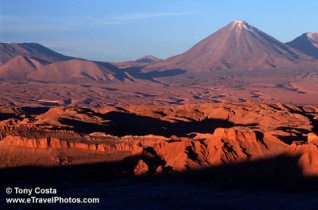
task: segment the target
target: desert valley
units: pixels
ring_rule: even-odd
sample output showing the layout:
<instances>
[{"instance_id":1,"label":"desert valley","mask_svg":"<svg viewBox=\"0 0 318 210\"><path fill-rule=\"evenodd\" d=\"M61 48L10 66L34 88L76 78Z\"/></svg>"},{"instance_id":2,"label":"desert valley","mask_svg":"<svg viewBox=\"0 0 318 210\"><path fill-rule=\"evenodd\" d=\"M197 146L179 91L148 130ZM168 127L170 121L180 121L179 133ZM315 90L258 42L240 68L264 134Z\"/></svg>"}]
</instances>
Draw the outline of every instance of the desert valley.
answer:
<instances>
[{"instance_id":1,"label":"desert valley","mask_svg":"<svg viewBox=\"0 0 318 210\"><path fill-rule=\"evenodd\" d=\"M318 184L318 32L305 33L285 44L244 21L235 20L196 44L184 53L165 59L149 55L133 61L111 62L94 61L63 55L36 43L0 43L0 174L2 185L30 185L36 182L45 186L53 182L62 188L64 194L88 191L105 198L102 207L127 208L131 202L135 207L147 209L150 204L155 208L167 207L233 209L239 201L243 201L242 209L287 209L292 203L295 209L315 209ZM192 200L182 201L189 196L195 196ZM135 200L146 199L142 204Z\"/></svg>"}]
</instances>

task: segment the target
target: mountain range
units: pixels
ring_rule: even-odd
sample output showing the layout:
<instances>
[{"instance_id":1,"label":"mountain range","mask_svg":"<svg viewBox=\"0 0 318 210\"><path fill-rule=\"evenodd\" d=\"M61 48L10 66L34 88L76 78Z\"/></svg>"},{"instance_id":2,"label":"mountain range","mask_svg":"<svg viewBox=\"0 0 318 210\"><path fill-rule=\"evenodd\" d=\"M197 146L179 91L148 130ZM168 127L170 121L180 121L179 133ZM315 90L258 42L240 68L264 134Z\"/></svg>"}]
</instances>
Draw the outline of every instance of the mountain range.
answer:
<instances>
[{"instance_id":1,"label":"mountain range","mask_svg":"<svg viewBox=\"0 0 318 210\"><path fill-rule=\"evenodd\" d=\"M230 23L216 32L204 39L182 54L164 60L151 56L146 56L134 61L117 62L113 63L92 61L63 55L36 43L0 43L0 78L4 80L27 80L51 82L113 81L122 81L129 80L133 77L140 77L141 73L146 74L153 73L152 75L156 78L156 72L161 72L175 70L182 70L181 73L186 72L210 72L223 70L230 71L246 71L312 69L316 69L318 65L318 33L306 33L292 41L285 44L268 35L260 30L243 21L237 20ZM136 71L130 71L131 68L137 68L138 75ZM170 76L169 72L164 76Z\"/></svg>"}]
</instances>

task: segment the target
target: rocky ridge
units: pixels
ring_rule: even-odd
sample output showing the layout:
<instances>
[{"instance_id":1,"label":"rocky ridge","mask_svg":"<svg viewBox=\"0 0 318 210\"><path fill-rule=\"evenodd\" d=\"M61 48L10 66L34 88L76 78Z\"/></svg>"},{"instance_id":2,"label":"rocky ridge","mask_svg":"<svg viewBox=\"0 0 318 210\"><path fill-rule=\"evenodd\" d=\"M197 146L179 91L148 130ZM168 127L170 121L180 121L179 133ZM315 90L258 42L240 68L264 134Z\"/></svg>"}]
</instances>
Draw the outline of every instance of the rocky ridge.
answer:
<instances>
[{"instance_id":1,"label":"rocky ridge","mask_svg":"<svg viewBox=\"0 0 318 210\"><path fill-rule=\"evenodd\" d=\"M2 136L0 153L3 160L1 167L11 167L19 165L58 165L116 161L128 162L132 171L135 175L146 175L200 170L207 168L257 161L284 155L292 157L296 155L304 176L318 176L318 143L317 130L318 106L298 106L282 104L262 104L252 103L224 104L200 104L177 106L147 107L138 106L118 107L111 107L87 109L58 107L31 113L22 109L1 109L4 117L0 123L1 136ZM13 148L22 148L16 150L20 156L24 156L24 160L19 162ZM34 159L30 157L35 155L40 158Z\"/></svg>"}]
</instances>

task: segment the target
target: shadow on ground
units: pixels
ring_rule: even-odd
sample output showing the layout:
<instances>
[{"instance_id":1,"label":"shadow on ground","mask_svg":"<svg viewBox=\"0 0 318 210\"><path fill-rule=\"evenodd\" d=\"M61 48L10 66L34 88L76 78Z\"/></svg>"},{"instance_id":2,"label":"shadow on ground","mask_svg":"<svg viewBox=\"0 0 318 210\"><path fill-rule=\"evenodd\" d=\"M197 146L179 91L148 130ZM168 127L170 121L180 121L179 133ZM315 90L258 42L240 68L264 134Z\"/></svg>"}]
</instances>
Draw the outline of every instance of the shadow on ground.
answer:
<instances>
[{"instance_id":1,"label":"shadow on ground","mask_svg":"<svg viewBox=\"0 0 318 210\"><path fill-rule=\"evenodd\" d=\"M141 116L130 113L113 111L101 116L104 120L109 121L103 125L92 123L84 122L79 120L71 119L66 118L60 119L60 122L69 126L72 126L74 131L81 133L104 132L115 136L136 135L148 135L148 134L165 136L166 137L170 137L171 135L175 135L180 137L184 137L193 132L206 133L213 133L216 128L228 128L242 125L235 124L225 120L219 119L207 119L200 121L192 121L188 122L182 121L170 122L162 120L155 118L145 116ZM246 126L255 126L255 124L247 124Z\"/></svg>"},{"instance_id":2,"label":"shadow on ground","mask_svg":"<svg viewBox=\"0 0 318 210\"><path fill-rule=\"evenodd\" d=\"M204 209L256 209L273 209L294 209L298 206L304 209L317 208L316 200L318 185L318 177L304 177L301 169L298 165L298 156L282 156L272 157L274 158L210 167L204 169L180 172L178 173L168 169L164 174L139 177L134 177L133 169L140 157L136 156L117 162L55 167L51 168L41 167L19 167L0 170L0 182L3 187L9 186L30 187L40 186L58 188L60 196L75 196L84 197L88 195L101 198L101 204L90 205L97 209L111 208L120 209L130 209L133 202L137 209L146 209L150 207L154 209L167 209L180 208L191 209L195 208ZM17 205L21 209L36 209L37 205ZM41 205L48 209L54 209L63 205ZM72 206L66 209L84 209L88 206ZM5 197L3 188L1 189L2 201ZM7 205L13 209L17 206Z\"/></svg>"}]
</instances>

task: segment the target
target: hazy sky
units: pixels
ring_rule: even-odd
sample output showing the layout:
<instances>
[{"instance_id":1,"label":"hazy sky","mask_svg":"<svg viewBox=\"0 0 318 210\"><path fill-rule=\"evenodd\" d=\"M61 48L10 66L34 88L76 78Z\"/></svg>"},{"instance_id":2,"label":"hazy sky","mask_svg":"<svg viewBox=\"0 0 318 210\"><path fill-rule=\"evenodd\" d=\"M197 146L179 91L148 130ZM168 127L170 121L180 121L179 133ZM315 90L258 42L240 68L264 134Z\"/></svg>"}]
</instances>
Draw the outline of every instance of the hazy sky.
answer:
<instances>
[{"instance_id":1,"label":"hazy sky","mask_svg":"<svg viewBox=\"0 0 318 210\"><path fill-rule=\"evenodd\" d=\"M313 31L318 31L318 11L318 1L312 0L259 0L255 1L249 0L0 0L0 42L37 42L64 54L97 60L108 61L129 60L150 54L163 58L178 54L185 51L199 41L235 19L244 20L280 40L284 42L290 41L304 32Z\"/></svg>"}]
</instances>

